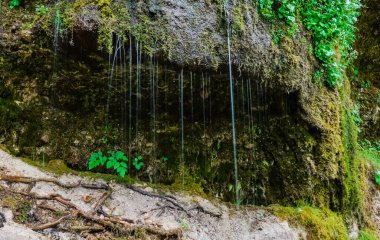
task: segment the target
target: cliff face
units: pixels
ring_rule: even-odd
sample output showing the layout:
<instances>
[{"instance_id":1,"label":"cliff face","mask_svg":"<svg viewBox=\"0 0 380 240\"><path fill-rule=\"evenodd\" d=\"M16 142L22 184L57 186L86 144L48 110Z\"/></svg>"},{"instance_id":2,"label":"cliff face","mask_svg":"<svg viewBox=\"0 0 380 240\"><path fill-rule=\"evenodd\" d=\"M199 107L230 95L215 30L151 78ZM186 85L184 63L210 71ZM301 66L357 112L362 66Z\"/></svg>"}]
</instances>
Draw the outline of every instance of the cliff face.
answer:
<instances>
[{"instance_id":1,"label":"cliff face","mask_svg":"<svg viewBox=\"0 0 380 240\"><path fill-rule=\"evenodd\" d=\"M118 2L77 0L69 3L53 4L47 14L37 14L30 2L25 11L3 9L0 39L0 71L2 84L0 90L0 142L17 153L36 159L63 159L71 166L85 170L90 153L97 150L123 149L126 153L143 155L146 168L141 171L130 171L143 179L180 185L180 176L186 175L185 187L195 187L232 201L234 193L229 186L233 183L231 145L228 71L227 28L229 19L231 26L231 46L237 113L239 173L243 203L293 203L300 200L346 212L361 211L360 191L362 166L359 159L355 157L356 127L351 120L351 107L348 84L340 92L314 83L313 74L319 64L313 56L310 33L301 27L294 33L287 33L288 26L280 21L269 23L259 14L256 5L236 3L226 7L230 15L225 15L223 5L213 1L130 1ZM184 119L184 141L181 145L181 119ZM180 78L184 80L181 98ZM181 116L181 102L185 113ZM185 163L178 174L178 167Z\"/></svg>"}]
</instances>

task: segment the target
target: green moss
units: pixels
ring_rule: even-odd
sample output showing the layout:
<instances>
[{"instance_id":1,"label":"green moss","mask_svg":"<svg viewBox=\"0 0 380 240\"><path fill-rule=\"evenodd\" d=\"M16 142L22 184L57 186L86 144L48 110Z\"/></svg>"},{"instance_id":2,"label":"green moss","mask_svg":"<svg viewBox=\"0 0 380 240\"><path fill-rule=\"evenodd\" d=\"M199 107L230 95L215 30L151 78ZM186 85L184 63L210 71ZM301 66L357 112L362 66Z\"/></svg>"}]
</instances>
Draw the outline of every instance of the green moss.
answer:
<instances>
[{"instance_id":1,"label":"green moss","mask_svg":"<svg viewBox=\"0 0 380 240\"><path fill-rule=\"evenodd\" d=\"M77 171L70 168L61 160L50 160L46 166L41 162L43 161L34 161L30 159L26 158L23 158L23 161L42 170L50 172L55 174L59 176L65 174L72 174L77 175L82 177L86 177L96 179L102 179L108 182L110 181L114 181L118 183L125 184L130 184L138 181L129 176L122 177L115 175L103 173L96 173L88 171Z\"/></svg>"},{"instance_id":2,"label":"green moss","mask_svg":"<svg viewBox=\"0 0 380 240\"><path fill-rule=\"evenodd\" d=\"M246 28L246 25L244 17L242 10L242 8L241 4L234 6L233 11L232 9L233 15L233 19L232 28L236 33L240 33L245 32Z\"/></svg>"},{"instance_id":3,"label":"green moss","mask_svg":"<svg viewBox=\"0 0 380 240\"><path fill-rule=\"evenodd\" d=\"M175 182L170 186L169 187L170 190L175 191L182 191L190 193L197 194L201 196L206 197L206 195L203 191L202 185L200 179L192 175L186 167L183 167L181 172L177 176L176 174Z\"/></svg>"},{"instance_id":4,"label":"green moss","mask_svg":"<svg viewBox=\"0 0 380 240\"><path fill-rule=\"evenodd\" d=\"M307 240L317 240L321 239L328 240L344 240L349 239L348 235L347 230L344 223L342 218L335 213L330 210L326 208L321 209L305 205L293 208L291 207L284 207L276 205L270 208L276 216L283 220L288 220L292 225L304 228L307 233Z\"/></svg>"},{"instance_id":5,"label":"green moss","mask_svg":"<svg viewBox=\"0 0 380 240\"><path fill-rule=\"evenodd\" d=\"M359 232L359 236L358 240L376 240L380 239L380 236L378 235L373 231L369 229L363 229L363 230Z\"/></svg>"},{"instance_id":6,"label":"green moss","mask_svg":"<svg viewBox=\"0 0 380 240\"><path fill-rule=\"evenodd\" d=\"M28 214L32 207L31 202L24 198L19 196L9 195L4 198L0 198L0 206L4 206L9 207L12 211L14 215L14 221L18 223L27 223L29 220L29 216Z\"/></svg>"},{"instance_id":7,"label":"green moss","mask_svg":"<svg viewBox=\"0 0 380 240\"><path fill-rule=\"evenodd\" d=\"M343 188L342 211L346 217L352 217L354 213L359 213L361 218L364 215L364 195L363 190L366 189L366 177L363 158L360 155L357 139L358 128L355 124L351 109L352 109L349 98L350 94L349 84L346 79L341 96L343 105L342 112L342 117L341 121L342 125L342 136L344 148L342 165L343 177Z\"/></svg>"}]
</instances>

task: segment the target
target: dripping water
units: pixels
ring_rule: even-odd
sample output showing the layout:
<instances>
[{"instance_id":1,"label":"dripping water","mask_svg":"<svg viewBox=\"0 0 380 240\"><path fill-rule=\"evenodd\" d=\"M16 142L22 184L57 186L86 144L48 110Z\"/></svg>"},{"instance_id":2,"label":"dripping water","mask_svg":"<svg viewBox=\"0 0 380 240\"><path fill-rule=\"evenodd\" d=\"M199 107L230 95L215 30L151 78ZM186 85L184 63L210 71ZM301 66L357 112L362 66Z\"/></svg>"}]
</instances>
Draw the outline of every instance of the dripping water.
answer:
<instances>
[{"instance_id":1,"label":"dripping water","mask_svg":"<svg viewBox=\"0 0 380 240\"><path fill-rule=\"evenodd\" d=\"M184 184L184 83L183 70L182 68L180 75L180 109L181 119L180 117L181 125L181 155L182 179L182 184Z\"/></svg>"},{"instance_id":2,"label":"dripping water","mask_svg":"<svg viewBox=\"0 0 380 240\"><path fill-rule=\"evenodd\" d=\"M116 45L114 50L112 64L110 63L109 62L110 66L108 84L107 100L106 111L106 127L108 126L109 122L109 111L111 98L111 94L113 87L113 80L114 76L115 66L117 64L117 60L118 52L119 51L121 46L119 37L117 37ZM110 57L109 61L111 59L111 55Z\"/></svg>"},{"instance_id":3,"label":"dripping water","mask_svg":"<svg viewBox=\"0 0 380 240\"><path fill-rule=\"evenodd\" d=\"M193 102L194 104L193 99L193 74L194 73L190 72L190 84L191 100L191 121L193 124L194 118L194 109Z\"/></svg>"},{"instance_id":4,"label":"dripping water","mask_svg":"<svg viewBox=\"0 0 380 240\"><path fill-rule=\"evenodd\" d=\"M132 133L132 92L133 70L133 57L132 59L133 53L132 54L133 48L131 35L129 35L129 122L128 137L129 149L128 153L130 157L131 155L131 149ZM131 161L128 161L128 172L130 172L131 168Z\"/></svg>"},{"instance_id":5,"label":"dripping water","mask_svg":"<svg viewBox=\"0 0 380 240\"><path fill-rule=\"evenodd\" d=\"M203 121L204 135L202 136L206 136L206 115L205 98L206 94L205 89L205 78L203 72L202 73L202 93L201 97L202 97L203 115Z\"/></svg>"},{"instance_id":6,"label":"dripping water","mask_svg":"<svg viewBox=\"0 0 380 240\"><path fill-rule=\"evenodd\" d=\"M228 55L229 71L230 93L231 115L232 132L233 158L234 166L235 188L236 207L239 208L240 198L239 200L238 177L238 171L237 166L238 168L237 159L236 137L235 121L234 90L234 83L232 71L231 52L230 39L231 29L230 22L230 18L227 6L225 4L225 10L227 17L227 33Z\"/></svg>"},{"instance_id":7,"label":"dripping water","mask_svg":"<svg viewBox=\"0 0 380 240\"><path fill-rule=\"evenodd\" d=\"M60 11L58 8L56 11L54 23L54 36L53 43L54 49L53 62L52 85L53 101L55 101L56 97L56 88L57 62L57 58L59 45L61 26L61 16Z\"/></svg>"}]
</instances>

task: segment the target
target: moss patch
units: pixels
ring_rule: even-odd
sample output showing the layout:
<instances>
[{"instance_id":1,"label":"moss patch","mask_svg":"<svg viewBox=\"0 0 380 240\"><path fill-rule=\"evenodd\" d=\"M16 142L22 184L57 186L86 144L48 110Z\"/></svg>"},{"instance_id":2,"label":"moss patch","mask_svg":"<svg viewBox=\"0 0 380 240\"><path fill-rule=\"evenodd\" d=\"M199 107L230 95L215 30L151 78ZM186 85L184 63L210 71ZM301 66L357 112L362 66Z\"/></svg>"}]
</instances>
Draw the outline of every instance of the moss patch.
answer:
<instances>
[{"instance_id":1,"label":"moss patch","mask_svg":"<svg viewBox=\"0 0 380 240\"><path fill-rule=\"evenodd\" d=\"M328 240L344 240L349 239L347 231L342 218L335 213L330 210L326 208L319 209L314 207L309 206L291 207L283 207L276 205L271 207L271 209L276 216L283 220L288 220L292 225L297 226L303 227L306 231L308 240L317 240L321 239Z\"/></svg>"}]
</instances>

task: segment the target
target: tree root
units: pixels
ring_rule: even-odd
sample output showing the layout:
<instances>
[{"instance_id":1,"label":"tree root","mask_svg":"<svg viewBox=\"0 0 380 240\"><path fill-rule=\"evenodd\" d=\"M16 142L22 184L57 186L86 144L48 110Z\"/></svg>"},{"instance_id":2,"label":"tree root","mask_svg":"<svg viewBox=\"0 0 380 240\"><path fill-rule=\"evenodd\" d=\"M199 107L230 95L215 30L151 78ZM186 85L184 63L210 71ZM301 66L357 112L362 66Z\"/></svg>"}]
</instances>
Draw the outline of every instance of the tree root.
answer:
<instances>
[{"instance_id":1,"label":"tree root","mask_svg":"<svg viewBox=\"0 0 380 240\"><path fill-rule=\"evenodd\" d=\"M28 227L33 230L42 230L55 227L63 221L67 219L71 215L67 215L65 216L64 216L57 220L53 222L44 224L39 226L35 226L28 224L27 223L27 227Z\"/></svg>"},{"instance_id":2,"label":"tree root","mask_svg":"<svg viewBox=\"0 0 380 240\"><path fill-rule=\"evenodd\" d=\"M206 214L208 214L213 217L217 218L221 217L221 214L220 213L216 213L209 211L208 211L203 207L200 205L195 205L191 207L188 210L188 211L197 210Z\"/></svg>"},{"instance_id":3,"label":"tree root","mask_svg":"<svg viewBox=\"0 0 380 240\"><path fill-rule=\"evenodd\" d=\"M183 207L179 204L176 202L174 198L170 196L164 196L157 194L145 191L136 187L132 185L128 185L128 188L133 191L140 193L140 194L154 198L159 198L167 201L174 205L177 209L184 212L190 217L191 217L190 213Z\"/></svg>"}]
</instances>

